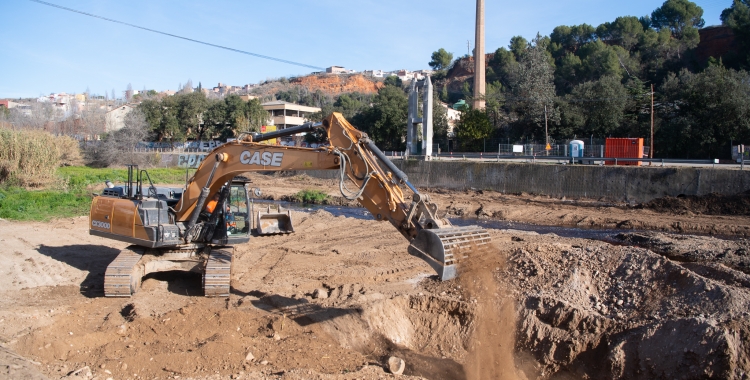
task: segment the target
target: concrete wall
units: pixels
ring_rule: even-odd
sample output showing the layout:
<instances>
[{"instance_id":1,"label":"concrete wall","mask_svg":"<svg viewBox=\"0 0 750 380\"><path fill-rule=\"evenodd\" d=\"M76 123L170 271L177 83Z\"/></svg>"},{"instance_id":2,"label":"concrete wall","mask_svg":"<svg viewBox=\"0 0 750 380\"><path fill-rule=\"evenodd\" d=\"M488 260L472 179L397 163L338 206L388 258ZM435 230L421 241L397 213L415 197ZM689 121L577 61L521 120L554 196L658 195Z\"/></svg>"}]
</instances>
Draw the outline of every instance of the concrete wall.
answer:
<instances>
[{"instance_id":1,"label":"concrete wall","mask_svg":"<svg viewBox=\"0 0 750 380\"><path fill-rule=\"evenodd\" d=\"M428 162L416 161L394 161L409 177L410 181L418 186L447 188L459 190L473 188L483 190L492 190L504 193L518 193L523 192L562 197L581 197L622 201L646 202L652 199L665 196L692 195L702 195L714 192L722 194L736 194L750 189L750 172L724 169L680 167L648 167L565 165L514 163L446 162Z\"/></svg>"},{"instance_id":2,"label":"concrete wall","mask_svg":"<svg viewBox=\"0 0 750 380\"><path fill-rule=\"evenodd\" d=\"M679 167L645 167L511 163L495 163L464 161L440 161L394 160L395 164L406 173L412 183L419 187L434 187L457 190L475 189L496 191L504 193L519 193L523 192L561 197L580 197L618 201L646 202L663 196L698 195L713 193L732 195L750 190L750 171L723 169ZM204 154L184 154L171 157L172 166L186 166L197 167ZM338 178L338 171L320 171L313 170L304 172L313 177L332 179ZM171 161L165 157L163 162Z\"/></svg>"}]
</instances>

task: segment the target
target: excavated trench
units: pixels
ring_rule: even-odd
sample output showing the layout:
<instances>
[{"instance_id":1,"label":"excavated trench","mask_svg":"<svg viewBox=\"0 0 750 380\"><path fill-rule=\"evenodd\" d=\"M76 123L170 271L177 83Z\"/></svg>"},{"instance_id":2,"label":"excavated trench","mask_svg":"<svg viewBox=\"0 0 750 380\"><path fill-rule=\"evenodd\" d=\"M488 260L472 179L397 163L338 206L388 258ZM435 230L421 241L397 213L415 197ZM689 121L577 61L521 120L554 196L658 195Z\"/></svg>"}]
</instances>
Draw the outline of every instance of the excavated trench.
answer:
<instances>
[{"instance_id":1,"label":"excavated trench","mask_svg":"<svg viewBox=\"0 0 750 380\"><path fill-rule=\"evenodd\" d=\"M319 320L343 347L357 350L385 362L390 354L407 358L407 374L446 379L481 378L629 378L638 379L671 378L714 378L747 379L750 368L750 312L750 276L711 259L670 261L667 255L637 246L644 245L642 239L614 238L616 231L512 224L493 221L453 220L454 224L479 224L488 228L513 228L496 234L496 247L490 252L484 252L482 265L464 271L460 280L439 283L434 277L423 279L416 285L420 293L387 299L372 294L356 297L356 312L332 319ZM331 206L316 206L336 215L367 218L366 210ZM333 290L339 299L327 301L331 305L341 305L340 296L348 291Z\"/></svg>"}]
</instances>

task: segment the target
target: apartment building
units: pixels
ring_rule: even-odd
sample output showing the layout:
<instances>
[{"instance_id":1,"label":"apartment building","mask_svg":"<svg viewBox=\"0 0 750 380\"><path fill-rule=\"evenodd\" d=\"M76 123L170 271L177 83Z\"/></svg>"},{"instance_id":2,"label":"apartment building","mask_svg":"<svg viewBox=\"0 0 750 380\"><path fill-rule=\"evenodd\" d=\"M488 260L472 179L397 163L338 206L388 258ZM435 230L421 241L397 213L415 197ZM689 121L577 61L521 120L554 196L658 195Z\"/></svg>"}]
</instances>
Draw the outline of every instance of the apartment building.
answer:
<instances>
[{"instance_id":1,"label":"apartment building","mask_svg":"<svg viewBox=\"0 0 750 380\"><path fill-rule=\"evenodd\" d=\"M283 101L270 101L262 104L262 107L269 112L269 118L274 126L275 124L279 130L304 124L308 119L309 115L317 112L321 112L321 109L317 107L309 107Z\"/></svg>"}]
</instances>

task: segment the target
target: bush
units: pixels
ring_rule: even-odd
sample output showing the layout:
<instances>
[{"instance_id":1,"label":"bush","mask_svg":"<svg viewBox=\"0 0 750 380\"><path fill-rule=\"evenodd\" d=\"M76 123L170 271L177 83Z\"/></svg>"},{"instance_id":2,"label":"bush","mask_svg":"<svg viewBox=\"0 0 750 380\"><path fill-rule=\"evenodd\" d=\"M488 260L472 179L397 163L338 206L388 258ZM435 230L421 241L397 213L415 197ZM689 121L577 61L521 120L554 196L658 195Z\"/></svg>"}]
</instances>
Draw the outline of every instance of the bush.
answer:
<instances>
[{"instance_id":1,"label":"bush","mask_svg":"<svg viewBox=\"0 0 750 380\"><path fill-rule=\"evenodd\" d=\"M301 191L296 194L296 198L302 203L317 204L321 204L327 199L328 195L322 191L318 190L311 190L307 189Z\"/></svg>"},{"instance_id":2,"label":"bush","mask_svg":"<svg viewBox=\"0 0 750 380\"><path fill-rule=\"evenodd\" d=\"M57 137L43 131L18 131L6 129L0 129L0 182L20 186L27 186L36 187L51 183L56 179L55 172L62 163L70 164L80 161L80 152L77 141L69 137L63 136Z\"/></svg>"}]
</instances>

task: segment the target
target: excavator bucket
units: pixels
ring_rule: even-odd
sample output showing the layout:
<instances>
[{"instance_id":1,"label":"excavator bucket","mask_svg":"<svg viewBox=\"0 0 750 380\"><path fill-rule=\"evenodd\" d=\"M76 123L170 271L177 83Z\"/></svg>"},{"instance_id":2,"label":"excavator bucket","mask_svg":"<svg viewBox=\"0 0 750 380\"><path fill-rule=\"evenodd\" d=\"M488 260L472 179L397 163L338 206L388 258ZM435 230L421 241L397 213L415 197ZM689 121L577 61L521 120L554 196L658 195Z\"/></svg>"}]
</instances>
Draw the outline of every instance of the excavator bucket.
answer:
<instances>
[{"instance_id":1,"label":"excavator bucket","mask_svg":"<svg viewBox=\"0 0 750 380\"><path fill-rule=\"evenodd\" d=\"M490 234L484 229L478 226L469 226L465 227L453 227L438 229L421 229L408 248L409 254L420 258L427 262L438 274L441 281L453 279L458 276L458 266L461 261L467 259L472 252L491 242Z\"/></svg>"},{"instance_id":2,"label":"excavator bucket","mask_svg":"<svg viewBox=\"0 0 750 380\"><path fill-rule=\"evenodd\" d=\"M294 231L290 210L282 212L280 208L276 210L272 210L269 205L266 211L258 211L256 221L256 231L258 235L282 234L293 233Z\"/></svg>"}]
</instances>

